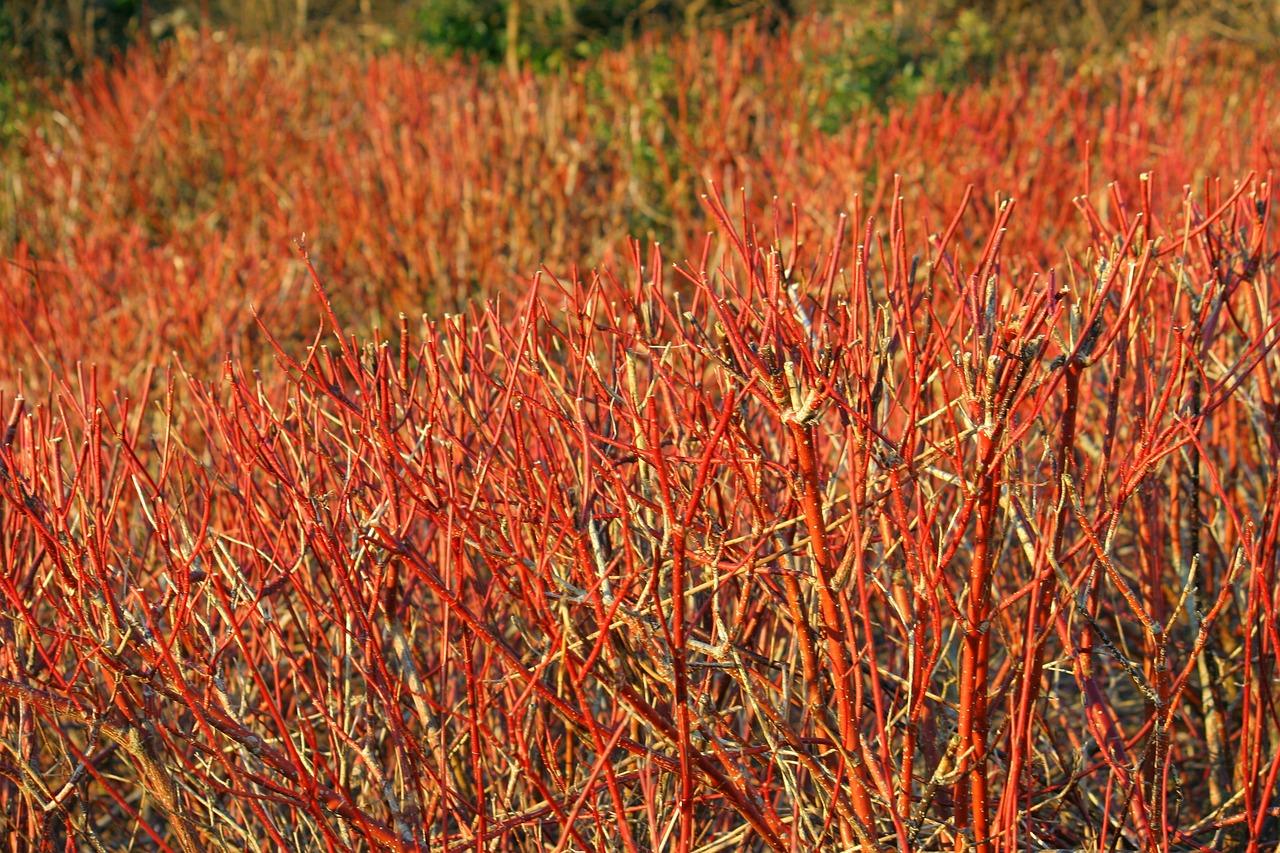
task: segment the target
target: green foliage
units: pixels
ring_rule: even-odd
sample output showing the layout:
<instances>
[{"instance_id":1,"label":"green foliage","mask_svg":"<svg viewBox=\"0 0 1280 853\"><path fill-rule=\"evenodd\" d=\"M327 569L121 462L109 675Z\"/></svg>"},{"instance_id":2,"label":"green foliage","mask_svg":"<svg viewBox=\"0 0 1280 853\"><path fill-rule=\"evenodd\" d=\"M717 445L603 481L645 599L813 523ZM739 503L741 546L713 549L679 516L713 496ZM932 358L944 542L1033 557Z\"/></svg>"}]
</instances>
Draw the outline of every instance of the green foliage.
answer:
<instances>
[{"instance_id":1,"label":"green foliage","mask_svg":"<svg viewBox=\"0 0 1280 853\"><path fill-rule=\"evenodd\" d=\"M427 46L444 52L470 54L489 61L503 60L511 49L517 59L538 69L553 69L617 46L642 29L676 30L731 23L755 15L774 21L790 16L793 11L790 0L614 0L515 0L516 45L509 47L508 15L513 0L424 0L418 12L418 35Z\"/></svg>"},{"instance_id":2,"label":"green foliage","mask_svg":"<svg viewBox=\"0 0 1280 853\"><path fill-rule=\"evenodd\" d=\"M504 3L499 0L434 0L423 5L419 11L418 30L420 38L429 45L453 51L479 56L492 61L500 60L505 49L504 18Z\"/></svg>"},{"instance_id":3,"label":"green foliage","mask_svg":"<svg viewBox=\"0 0 1280 853\"><path fill-rule=\"evenodd\" d=\"M32 96L29 90L29 86L21 77L0 77L0 148L4 147L16 138L21 132L33 110Z\"/></svg>"},{"instance_id":4,"label":"green foliage","mask_svg":"<svg viewBox=\"0 0 1280 853\"><path fill-rule=\"evenodd\" d=\"M948 21L926 28L923 19L899 23L888 17L867 16L848 29L839 49L815 59L813 66L814 80L808 91L823 93L822 101L815 104L821 129L830 133L839 129L857 112L868 107L885 108L891 103L911 100L927 89L952 89L991 73L997 63L999 44L989 20L967 8Z\"/></svg>"}]
</instances>

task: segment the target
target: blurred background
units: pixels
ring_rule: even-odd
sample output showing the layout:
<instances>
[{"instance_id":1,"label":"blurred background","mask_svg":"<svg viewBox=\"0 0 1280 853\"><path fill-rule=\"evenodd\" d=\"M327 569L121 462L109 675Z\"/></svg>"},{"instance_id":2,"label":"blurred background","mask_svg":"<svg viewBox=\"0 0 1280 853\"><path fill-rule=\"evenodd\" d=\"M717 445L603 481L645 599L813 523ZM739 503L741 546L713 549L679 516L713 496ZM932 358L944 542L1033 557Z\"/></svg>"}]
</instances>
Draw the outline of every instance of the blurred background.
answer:
<instances>
[{"instance_id":1,"label":"blurred background","mask_svg":"<svg viewBox=\"0 0 1280 853\"><path fill-rule=\"evenodd\" d=\"M734 209L771 217L775 198L806 211L804 241L831 240L842 211L883 218L899 195L936 231L971 185L979 217L993 215L999 198L1017 195L1024 261L1044 269L1089 246L1070 199L1089 192L1105 216L1113 182L1129 199L1152 193L1157 206L1180 204L1184 185L1276 167L1279 6L1274 0L1082 0L1041 4L1022 0L305 0L0 0L0 256L0 331L59 348L54 364L90 357L129 373L173 351L196 365L254 351L255 317L310 335L305 282L291 242L302 235L330 281L335 305L370 326L388 327L400 311L458 311L478 298L519 291L539 268L561 273L629 263L629 238L659 243L673 260L696 255L712 225L701 197L710 182L731 190ZM34 346L0 354L0 371L46 370ZM105 316L137 330L96 339L91 332ZM66 334L75 317L86 334Z\"/></svg>"},{"instance_id":2,"label":"blurred background","mask_svg":"<svg viewBox=\"0 0 1280 853\"><path fill-rule=\"evenodd\" d=\"M446 52L462 52L490 62L527 63L538 68L553 68L587 57L647 30L692 31L729 26L748 18L760 18L772 26L783 26L794 17L814 12L856 16L865 22L870 45L903 68L921 68L944 54L971 72L1000 55L1040 50L1101 50L1173 30L1230 39L1251 50L1275 51L1280 33L1280 4L1267 0L1076 0L1046 3L1029 0L723 0L0 0L0 57L7 75L70 73L141 38L163 39L192 27L230 28L241 38L300 39L322 32L379 47L409 44Z\"/></svg>"}]
</instances>

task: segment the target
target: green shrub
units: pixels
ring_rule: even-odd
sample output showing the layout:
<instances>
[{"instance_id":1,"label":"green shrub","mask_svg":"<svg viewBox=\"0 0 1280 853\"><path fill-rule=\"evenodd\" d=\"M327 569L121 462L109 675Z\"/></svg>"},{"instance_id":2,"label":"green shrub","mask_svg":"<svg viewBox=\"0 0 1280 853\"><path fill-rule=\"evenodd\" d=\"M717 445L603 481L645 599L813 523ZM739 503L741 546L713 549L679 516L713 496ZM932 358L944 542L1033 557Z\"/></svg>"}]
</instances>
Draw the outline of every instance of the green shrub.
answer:
<instances>
[{"instance_id":1,"label":"green shrub","mask_svg":"<svg viewBox=\"0 0 1280 853\"><path fill-rule=\"evenodd\" d=\"M928 89L952 89L974 79L981 79L995 69L999 56L999 44L989 20L967 8L950 20L944 19L926 27L924 19L897 20L891 17L870 15L857 19L834 50L816 58L812 66L815 78L808 91L825 93L822 101L815 105L820 127L829 133L838 130L858 111L870 106L882 109L894 102L909 101Z\"/></svg>"},{"instance_id":2,"label":"green shrub","mask_svg":"<svg viewBox=\"0 0 1280 853\"><path fill-rule=\"evenodd\" d=\"M499 0L439 0L422 5L419 14L419 35L424 42L432 46L480 56L493 61L500 59L505 48L503 3Z\"/></svg>"},{"instance_id":3,"label":"green shrub","mask_svg":"<svg viewBox=\"0 0 1280 853\"><path fill-rule=\"evenodd\" d=\"M615 46L642 29L675 30L726 24L757 15L774 22L792 16L794 4L788 0L709 0L697 3L685 0L494 0L428 0L421 5L418 14L418 35L425 44L441 51L475 55L489 61L517 59L542 69L562 66L568 62L593 55L608 47ZM515 45L509 45L510 23L515 23Z\"/></svg>"}]
</instances>

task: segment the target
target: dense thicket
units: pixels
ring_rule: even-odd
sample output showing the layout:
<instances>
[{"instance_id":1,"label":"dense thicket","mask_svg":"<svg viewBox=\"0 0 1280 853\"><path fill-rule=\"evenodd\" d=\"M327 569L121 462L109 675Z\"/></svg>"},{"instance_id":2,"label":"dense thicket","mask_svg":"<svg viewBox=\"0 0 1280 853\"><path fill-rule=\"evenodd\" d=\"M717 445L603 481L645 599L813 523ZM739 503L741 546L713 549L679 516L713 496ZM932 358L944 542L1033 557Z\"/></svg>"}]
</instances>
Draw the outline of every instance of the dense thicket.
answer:
<instances>
[{"instance_id":1,"label":"dense thicket","mask_svg":"<svg viewBox=\"0 0 1280 853\"><path fill-rule=\"evenodd\" d=\"M0 290L0 793L0 834L9 849L778 850L1274 849L1279 834L1280 717L1275 700L1280 551L1280 291L1276 284L1276 66L1224 63L1222 43L1144 42L1097 63L1010 65L990 84L877 101L847 43L861 30L821 18L776 33L754 25L684 39L646 38L554 75L395 53L375 57L323 39L283 49L190 32L50 92L50 111L19 133L22 168L8 172Z\"/></svg>"}]
</instances>

